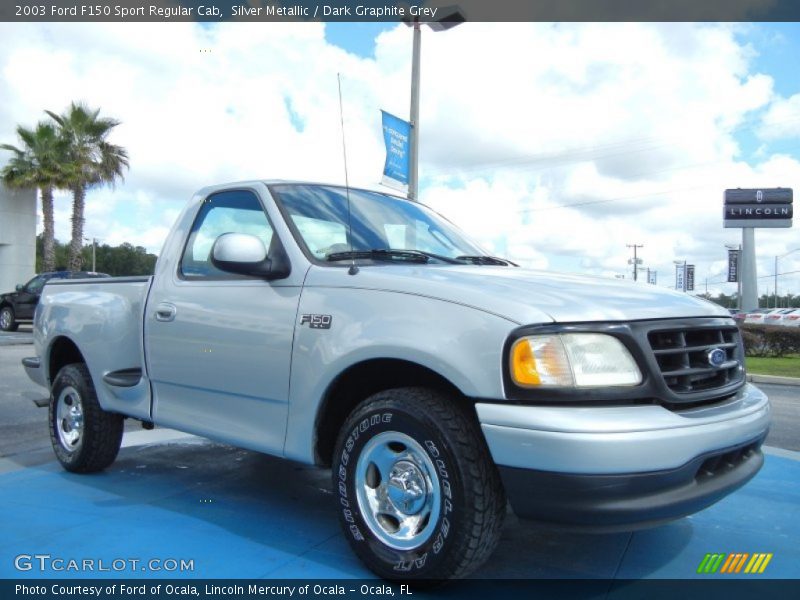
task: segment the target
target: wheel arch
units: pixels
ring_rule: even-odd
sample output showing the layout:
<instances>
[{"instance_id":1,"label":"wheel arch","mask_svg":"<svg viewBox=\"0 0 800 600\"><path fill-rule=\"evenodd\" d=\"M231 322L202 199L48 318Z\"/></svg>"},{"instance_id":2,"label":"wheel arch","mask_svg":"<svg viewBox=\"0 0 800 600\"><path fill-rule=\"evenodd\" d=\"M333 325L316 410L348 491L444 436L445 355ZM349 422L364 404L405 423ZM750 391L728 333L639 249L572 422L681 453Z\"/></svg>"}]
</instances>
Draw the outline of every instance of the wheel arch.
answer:
<instances>
[{"instance_id":1,"label":"wheel arch","mask_svg":"<svg viewBox=\"0 0 800 600\"><path fill-rule=\"evenodd\" d=\"M327 467L331 465L334 448L340 430L348 416L356 406L371 395L386 390L399 387L427 387L441 391L461 404L469 407L469 412L477 419L473 403L450 380L428 367L406 360L391 358L379 358L366 360L352 365L345 370L332 381L325 392L316 415L314 426L314 459L316 464Z\"/></svg>"},{"instance_id":2,"label":"wheel arch","mask_svg":"<svg viewBox=\"0 0 800 600\"><path fill-rule=\"evenodd\" d=\"M47 361L47 379L52 386L53 381L60 369L69 364L76 363L87 363L76 343L68 337L63 335L55 338L50 345Z\"/></svg>"}]
</instances>

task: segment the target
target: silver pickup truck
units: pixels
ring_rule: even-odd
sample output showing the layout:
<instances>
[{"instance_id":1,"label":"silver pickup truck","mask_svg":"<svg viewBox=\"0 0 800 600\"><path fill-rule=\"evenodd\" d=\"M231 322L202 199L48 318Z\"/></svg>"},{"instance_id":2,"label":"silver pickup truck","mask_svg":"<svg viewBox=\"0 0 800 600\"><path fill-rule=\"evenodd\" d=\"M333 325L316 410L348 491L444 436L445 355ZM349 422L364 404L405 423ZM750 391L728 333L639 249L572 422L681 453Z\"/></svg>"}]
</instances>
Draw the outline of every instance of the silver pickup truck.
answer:
<instances>
[{"instance_id":1,"label":"silver pickup truck","mask_svg":"<svg viewBox=\"0 0 800 600\"><path fill-rule=\"evenodd\" d=\"M709 506L753 478L764 461L760 448L770 425L770 406L764 394L745 380L741 335L726 311L703 300L648 285L527 270L485 253L445 219L424 206L377 192L306 183L250 181L199 190L179 217L163 247L153 277L50 282L35 313L35 356L22 361L31 379L50 390L50 433L57 458L68 471L89 472L107 468L118 455L125 417L180 430L246 448L332 469L332 486L344 534L355 552L376 574L393 579L441 579L464 576L484 561L497 545L508 503L518 516L565 526L604 530L640 528L678 518Z\"/></svg>"}]
</instances>

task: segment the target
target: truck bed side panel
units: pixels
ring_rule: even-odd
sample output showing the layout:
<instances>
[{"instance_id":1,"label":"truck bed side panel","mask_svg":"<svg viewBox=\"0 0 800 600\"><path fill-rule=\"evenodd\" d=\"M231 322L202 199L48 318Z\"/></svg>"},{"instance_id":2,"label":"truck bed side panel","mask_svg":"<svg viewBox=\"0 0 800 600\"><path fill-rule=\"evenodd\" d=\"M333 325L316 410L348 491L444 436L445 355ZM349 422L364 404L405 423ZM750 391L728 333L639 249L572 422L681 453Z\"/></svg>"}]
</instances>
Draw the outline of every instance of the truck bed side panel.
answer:
<instances>
[{"instance_id":1,"label":"truck bed side panel","mask_svg":"<svg viewBox=\"0 0 800 600\"><path fill-rule=\"evenodd\" d=\"M76 345L83 357L92 376L100 404L104 409L143 419L150 419L150 385L144 372L137 386L117 387L104 382L103 377L112 372L130 369L143 369L142 324L143 309L151 278L137 278L116 278L49 283L45 288L37 312L35 329L40 337L36 341L38 353L42 358L47 378L51 383L57 374L49 372L50 357L54 347L66 338Z\"/></svg>"}]
</instances>

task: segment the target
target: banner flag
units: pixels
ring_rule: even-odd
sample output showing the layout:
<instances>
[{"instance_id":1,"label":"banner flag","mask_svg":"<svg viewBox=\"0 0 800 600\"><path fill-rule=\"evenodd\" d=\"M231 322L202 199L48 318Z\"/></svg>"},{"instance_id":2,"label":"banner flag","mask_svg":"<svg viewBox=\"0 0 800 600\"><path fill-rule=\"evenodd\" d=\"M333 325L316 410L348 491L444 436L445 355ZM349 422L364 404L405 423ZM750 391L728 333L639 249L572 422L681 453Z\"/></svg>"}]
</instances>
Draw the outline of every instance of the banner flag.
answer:
<instances>
[{"instance_id":1,"label":"banner flag","mask_svg":"<svg viewBox=\"0 0 800 600\"><path fill-rule=\"evenodd\" d=\"M739 249L728 249L728 275L727 282L739 282Z\"/></svg>"},{"instance_id":2,"label":"banner flag","mask_svg":"<svg viewBox=\"0 0 800 600\"><path fill-rule=\"evenodd\" d=\"M411 130L411 124L381 109L382 117L382 126L386 152L386 158L381 184L407 192L408 188L410 162L409 149Z\"/></svg>"}]
</instances>

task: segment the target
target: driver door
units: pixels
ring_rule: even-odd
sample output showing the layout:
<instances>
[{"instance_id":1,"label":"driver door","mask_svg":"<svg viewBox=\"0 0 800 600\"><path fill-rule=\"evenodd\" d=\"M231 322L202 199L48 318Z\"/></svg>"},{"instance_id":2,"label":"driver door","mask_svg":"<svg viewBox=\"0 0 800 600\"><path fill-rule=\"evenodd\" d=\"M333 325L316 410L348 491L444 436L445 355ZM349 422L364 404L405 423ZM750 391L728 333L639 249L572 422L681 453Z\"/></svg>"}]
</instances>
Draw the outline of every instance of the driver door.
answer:
<instances>
[{"instance_id":1,"label":"driver door","mask_svg":"<svg viewBox=\"0 0 800 600\"><path fill-rule=\"evenodd\" d=\"M219 235L230 232L253 234L260 237L266 248L270 247L273 229L257 195L248 189L218 192L207 198L198 212L176 271L155 281L145 313L147 363L154 391L153 419L157 423L273 454L282 454L288 408L289 376L293 329L301 288L285 280L273 281L226 273L213 266L210 260L211 246Z\"/></svg>"}]
</instances>

